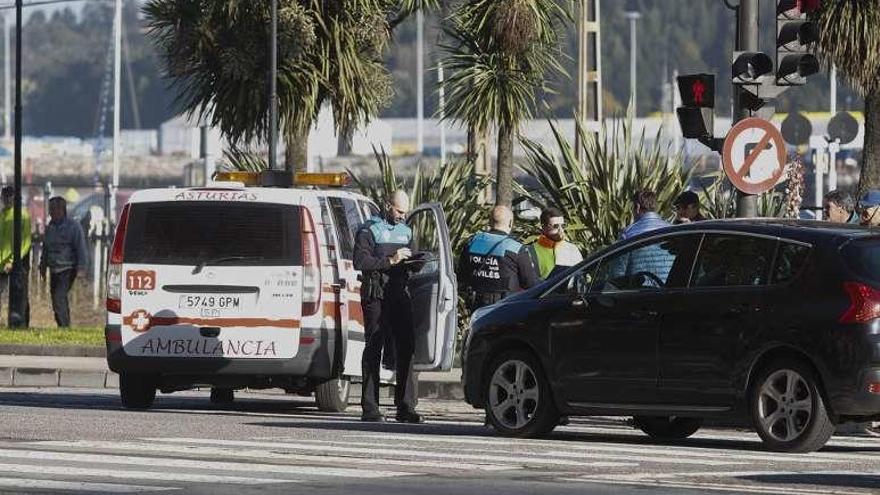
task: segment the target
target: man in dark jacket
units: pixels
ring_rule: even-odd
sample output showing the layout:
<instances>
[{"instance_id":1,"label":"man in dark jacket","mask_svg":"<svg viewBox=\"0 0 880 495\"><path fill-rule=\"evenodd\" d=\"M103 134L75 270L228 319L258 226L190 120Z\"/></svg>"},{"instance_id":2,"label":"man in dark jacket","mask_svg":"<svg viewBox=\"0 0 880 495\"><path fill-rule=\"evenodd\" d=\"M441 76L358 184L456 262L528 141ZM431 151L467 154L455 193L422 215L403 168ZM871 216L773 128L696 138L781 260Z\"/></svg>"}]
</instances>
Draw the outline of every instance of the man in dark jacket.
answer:
<instances>
[{"instance_id":1,"label":"man in dark jacket","mask_svg":"<svg viewBox=\"0 0 880 495\"><path fill-rule=\"evenodd\" d=\"M49 206L50 221L46 228L44 242L39 266L41 278L45 278L47 268L50 274L50 289L55 320L60 328L70 327L70 314L68 302L68 295L78 274L83 271L88 262L85 237L79 224L67 216L66 201L61 197L57 196L50 199Z\"/></svg>"},{"instance_id":2,"label":"man in dark jacket","mask_svg":"<svg viewBox=\"0 0 880 495\"><path fill-rule=\"evenodd\" d=\"M511 236L513 221L513 214L509 208L497 205L492 211L491 230L478 233L472 237L467 246L463 251L459 260L459 276L471 311L496 302L509 294L531 287L539 282L536 266L528 249Z\"/></svg>"}]
</instances>

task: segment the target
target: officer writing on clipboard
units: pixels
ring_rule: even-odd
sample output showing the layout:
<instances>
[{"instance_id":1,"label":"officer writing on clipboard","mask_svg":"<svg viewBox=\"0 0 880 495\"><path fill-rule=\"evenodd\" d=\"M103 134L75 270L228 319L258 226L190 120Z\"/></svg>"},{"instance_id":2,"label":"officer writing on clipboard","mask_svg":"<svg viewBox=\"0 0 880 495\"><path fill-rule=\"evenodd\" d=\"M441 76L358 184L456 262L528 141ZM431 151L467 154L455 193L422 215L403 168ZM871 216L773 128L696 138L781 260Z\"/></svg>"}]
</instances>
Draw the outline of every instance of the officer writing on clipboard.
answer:
<instances>
[{"instance_id":1,"label":"officer writing on clipboard","mask_svg":"<svg viewBox=\"0 0 880 495\"><path fill-rule=\"evenodd\" d=\"M362 272L361 298L365 328L365 347L362 358L363 387L361 400L362 410L361 421L381 422L385 419L379 407L380 365L382 350L387 340L387 332L391 334L394 347L396 376L395 405L397 409L396 421L408 423L422 423L422 418L415 410L417 395L417 387L413 373L414 336L410 300L407 288L410 268L418 268L406 261L413 257L411 249L412 231L405 221L409 208L409 198L404 191L395 191L390 198L381 217L374 217L367 221L357 233L354 252L354 268Z\"/></svg>"}]
</instances>

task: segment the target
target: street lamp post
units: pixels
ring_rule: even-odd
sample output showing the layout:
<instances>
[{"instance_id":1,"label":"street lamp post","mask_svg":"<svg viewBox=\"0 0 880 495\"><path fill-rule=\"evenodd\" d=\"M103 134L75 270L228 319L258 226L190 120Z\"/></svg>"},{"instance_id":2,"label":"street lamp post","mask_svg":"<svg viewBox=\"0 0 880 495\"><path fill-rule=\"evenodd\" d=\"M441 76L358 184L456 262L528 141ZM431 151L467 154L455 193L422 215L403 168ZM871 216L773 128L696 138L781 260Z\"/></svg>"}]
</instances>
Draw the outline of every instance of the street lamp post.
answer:
<instances>
[{"instance_id":1,"label":"street lamp post","mask_svg":"<svg viewBox=\"0 0 880 495\"><path fill-rule=\"evenodd\" d=\"M276 170L277 150L277 135L278 131L277 124L278 103L277 98L277 0L272 0L271 5L270 65L269 125L269 170Z\"/></svg>"},{"instance_id":2,"label":"street lamp post","mask_svg":"<svg viewBox=\"0 0 880 495\"><path fill-rule=\"evenodd\" d=\"M636 89L637 51L636 22L641 16L640 12L633 10L625 11L625 17L629 20L630 30L630 96L633 108L633 117L637 116L637 93Z\"/></svg>"}]
</instances>

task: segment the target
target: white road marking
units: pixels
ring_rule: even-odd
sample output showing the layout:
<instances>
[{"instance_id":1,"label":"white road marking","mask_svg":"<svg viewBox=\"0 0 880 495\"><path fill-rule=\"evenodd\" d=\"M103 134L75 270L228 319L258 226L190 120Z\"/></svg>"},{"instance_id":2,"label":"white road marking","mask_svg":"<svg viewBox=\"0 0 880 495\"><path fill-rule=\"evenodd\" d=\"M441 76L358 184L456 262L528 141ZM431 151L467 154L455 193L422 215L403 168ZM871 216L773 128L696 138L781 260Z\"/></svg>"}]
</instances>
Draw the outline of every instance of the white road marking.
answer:
<instances>
[{"instance_id":1,"label":"white road marking","mask_svg":"<svg viewBox=\"0 0 880 495\"><path fill-rule=\"evenodd\" d=\"M749 484L737 484L671 481L659 480L655 482L594 479L580 478L563 478L562 481L569 481L602 484L623 485L645 487L653 487L695 489L703 491L741 492L777 495L876 495L876 491L826 488L814 489L774 486L770 487L756 486Z\"/></svg>"},{"instance_id":2,"label":"white road marking","mask_svg":"<svg viewBox=\"0 0 880 495\"><path fill-rule=\"evenodd\" d=\"M21 464L0 463L0 472L34 475L88 476L122 479L142 479L154 481L165 481L211 483L256 484L283 483L293 483L299 481L277 478L264 478L242 477L219 475L204 475L148 471L85 468L66 466L56 466Z\"/></svg>"},{"instance_id":3,"label":"white road marking","mask_svg":"<svg viewBox=\"0 0 880 495\"><path fill-rule=\"evenodd\" d=\"M603 452L597 454L603 459L630 462L649 462L665 464L682 464L720 466L727 465L748 464L735 460L687 459L657 452L657 455L633 455L623 454L619 455ZM581 459L589 461L595 457L586 452L567 452L556 449L548 452L517 452L516 459L524 460L556 458L567 459ZM296 441L296 445L308 446L313 445L317 447L329 445L345 448L362 448L377 451L376 443L363 443L348 441ZM469 454L478 457L495 456L495 452L491 450L479 449L468 449ZM434 456L440 455L455 458L461 458L463 454L436 452L430 452L426 454ZM378 449L383 452L396 452L400 449ZM405 452L424 452L408 450ZM645 454L644 450L636 453Z\"/></svg>"},{"instance_id":4,"label":"white road marking","mask_svg":"<svg viewBox=\"0 0 880 495\"><path fill-rule=\"evenodd\" d=\"M67 490L91 493L136 493L154 491L162 491L177 490L180 488L172 487L138 485L130 485L90 482L43 480L36 480L32 479L0 477L0 488L29 489L54 490L59 490L63 491Z\"/></svg>"},{"instance_id":5,"label":"white road marking","mask_svg":"<svg viewBox=\"0 0 880 495\"><path fill-rule=\"evenodd\" d=\"M271 443L259 442L260 446L271 445L264 449L227 448L204 446L181 446L132 442L88 441L42 441L28 444L33 446L58 447L78 449L90 449L108 452L126 452L131 451L139 453L149 452L196 457L213 456L228 459L252 460L257 459L271 459L287 461L299 461L317 463L330 463L340 465L374 465L421 468L455 469L459 471L503 471L520 469L518 466L508 466L493 464L480 464L437 462L425 460L407 460L376 458L366 458L345 456L311 455L278 452L279 448L273 448Z\"/></svg>"},{"instance_id":6,"label":"white road marking","mask_svg":"<svg viewBox=\"0 0 880 495\"><path fill-rule=\"evenodd\" d=\"M381 478L411 475L412 473L366 469L351 469L317 466L305 466L232 462L225 462L137 456L57 452L38 450L0 450L0 458L47 460L90 463L166 467L200 470L211 470L256 473L272 473L290 475L314 475L351 478Z\"/></svg>"},{"instance_id":7,"label":"white road marking","mask_svg":"<svg viewBox=\"0 0 880 495\"><path fill-rule=\"evenodd\" d=\"M375 457L380 455L403 456L410 458L433 459L448 459L454 461L450 463L450 467L458 467L466 461L481 462L506 463L512 465L535 464L551 466L570 466L587 467L592 464L588 461L579 461L547 458L554 454L547 454L539 458L522 456L503 456L487 454L459 454L435 452L430 452L408 449L366 448L331 445L327 442L318 441L313 444L304 441L293 443L206 439L184 438L153 438L149 441L203 445L219 445L237 447L259 447L314 452L333 452L337 453L358 454ZM633 466L633 463L619 463L618 466ZM602 467L608 467L610 463L603 462Z\"/></svg>"},{"instance_id":8,"label":"white road marking","mask_svg":"<svg viewBox=\"0 0 880 495\"><path fill-rule=\"evenodd\" d=\"M825 464L831 462L848 462L855 459L847 458L847 454L828 453L790 454L779 453L767 454L757 454L728 449L718 448L672 446L659 444L647 444L635 446L610 442L595 442L589 441L579 442L556 440L541 440L467 437L457 438L438 437L429 435L387 434L373 436L362 434L351 434L349 438L368 439L377 442L390 442L395 441L437 443L510 446L520 449L526 447L551 447L555 449L570 449L580 451L615 452L646 454L654 451L663 456L674 455L697 458L733 458L737 460L748 460L777 462L781 460L795 462ZM859 454L855 457L864 461L865 455ZM282 440L295 440L289 437ZM880 456L876 456L879 462Z\"/></svg>"}]
</instances>

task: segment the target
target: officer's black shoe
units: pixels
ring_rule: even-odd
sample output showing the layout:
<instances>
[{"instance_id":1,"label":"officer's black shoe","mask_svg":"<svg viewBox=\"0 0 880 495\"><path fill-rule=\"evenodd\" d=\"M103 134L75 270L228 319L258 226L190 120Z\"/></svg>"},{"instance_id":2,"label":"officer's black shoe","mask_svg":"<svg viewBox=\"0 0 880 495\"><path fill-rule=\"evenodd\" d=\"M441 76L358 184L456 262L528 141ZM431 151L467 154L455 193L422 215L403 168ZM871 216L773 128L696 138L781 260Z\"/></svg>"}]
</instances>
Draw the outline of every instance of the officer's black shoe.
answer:
<instances>
[{"instance_id":1,"label":"officer's black shoe","mask_svg":"<svg viewBox=\"0 0 880 495\"><path fill-rule=\"evenodd\" d=\"M396 421L404 423L419 424L424 423L424 420L421 415L413 411L404 411L398 411L396 415Z\"/></svg>"},{"instance_id":2,"label":"officer's black shoe","mask_svg":"<svg viewBox=\"0 0 880 495\"><path fill-rule=\"evenodd\" d=\"M385 421L385 418L383 414L379 412L373 412L371 413L364 413L361 417L361 421L366 422L371 422L380 423Z\"/></svg>"}]
</instances>

